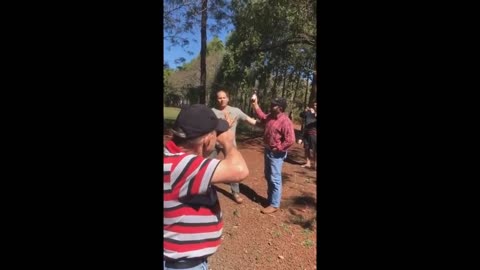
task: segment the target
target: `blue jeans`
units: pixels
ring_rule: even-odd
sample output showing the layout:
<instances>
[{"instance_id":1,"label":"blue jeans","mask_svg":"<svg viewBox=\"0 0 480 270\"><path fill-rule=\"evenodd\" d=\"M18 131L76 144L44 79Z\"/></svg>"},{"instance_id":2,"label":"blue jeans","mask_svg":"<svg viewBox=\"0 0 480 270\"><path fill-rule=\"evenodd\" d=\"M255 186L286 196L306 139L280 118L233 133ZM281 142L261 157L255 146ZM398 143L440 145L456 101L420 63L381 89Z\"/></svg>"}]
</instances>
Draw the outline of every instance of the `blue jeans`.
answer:
<instances>
[{"instance_id":1,"label":"blue jeans","mask_svg":"<svg viewBox=\"0 0 480 270\"><path fill-rule=\"evenodd\" d=\"M183 270L206 270L210 269L208 267L208 262L205 260L204 262L194 267L190 268L186 268ZM170 268L166 267L165 265L165 261L164 260L163 269L168 270L176 270L178 269Z\"/></svg>"},{"instance_id":2,"label":"blue jeans","mask_svg":"<svg viewBox=\"0 0 480 270\"><path fill-rule=\"evenodd\" d=\"M282 167L284 160L287 156L287 152L273 152L269 149L266 148L264 152L264 160L265 164L264 167L264 174L267 181L268 188L267 189L268 199L267 197L269 203L272 207L279 208L281 199L282 189Z\"/></svg>"}]
</instances>

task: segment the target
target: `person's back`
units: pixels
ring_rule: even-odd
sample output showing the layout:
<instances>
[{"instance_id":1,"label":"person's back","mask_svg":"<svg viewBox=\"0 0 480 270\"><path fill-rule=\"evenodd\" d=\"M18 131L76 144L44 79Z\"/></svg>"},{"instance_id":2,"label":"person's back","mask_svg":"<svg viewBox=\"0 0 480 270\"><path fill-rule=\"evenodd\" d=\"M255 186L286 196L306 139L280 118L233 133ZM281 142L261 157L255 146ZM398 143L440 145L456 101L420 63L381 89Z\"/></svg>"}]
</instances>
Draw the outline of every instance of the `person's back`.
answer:
<instances>
[{"instance_id":1,"label":"person's back","mask_svg":"<svg viewBox=\"0 0 480 270\"><path fill-rule=\"evenodd\" d=\"M183 153L171 140L165 145L164 152L164 257L173 260L183 258L191 259L201 257L206 257L215 253L220 244L220 239L223 226L219 204L215 190L210 185L210 180L215 169L220 161L216 159L207 159L197 155Z\"/></svg>"},{"instance_id":2,"label":"person's back","mask_svg":"<svg viewBox=\"0 0 480 270\"><path fill-rule=\"evenodd\" d=\"M163 169L164 207L164 269L208 269L207 257L216 252L220 244L223 225L219 202L213 184L220 183L238 183L247 177L249 172L244 159L233 144L233 135L227 122L216 117L212 110L204 105L196 104L181 110L172 129L173 138L165 144ZM217 142L223 146L225 153L225 159L221 160L207 158L213 150Z\"/></svg>"},{"instance_id":3,"label":"person's back","mask_svg":"<svg viewBox=\"0 0 480 270\"><path fill-rule=\"evenodd\" d=\"M306 163L301 167L312 168L316 168L316 156L317 122L317 102L311 102L310 106L305 109L306 110L299 115L303 118L304 126L301 137L298 142L304 144Z\"/></svg>"}]
</instances>

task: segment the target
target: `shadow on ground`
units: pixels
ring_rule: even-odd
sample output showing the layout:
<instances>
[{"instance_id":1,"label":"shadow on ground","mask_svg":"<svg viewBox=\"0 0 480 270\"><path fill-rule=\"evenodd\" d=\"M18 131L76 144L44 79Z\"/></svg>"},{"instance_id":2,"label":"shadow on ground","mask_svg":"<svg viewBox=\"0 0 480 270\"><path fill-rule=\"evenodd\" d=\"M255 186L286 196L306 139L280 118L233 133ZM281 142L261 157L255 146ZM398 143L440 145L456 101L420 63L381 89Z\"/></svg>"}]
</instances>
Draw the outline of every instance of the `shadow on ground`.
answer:
<instances>
[{"instance_id":1,"label":"shadow on ground","mask_svg":"<svg viewBox=\"0 0 480 270\"><path fill-rule=\"evenodd\" d=\"M289 163L295 165L302 165L305 163L303 162L297 161L299 160L295 158L290 156L289 154L285 160L286 163Z\"/></svg>"},{"instance_id":2,"label":"shadow on ground","mask_svg":"<svg viewBox=\"0 0 480 270\"><path fill-rule=\"evenodd\" d=\"M248 198L252 201L262 206L263 207L265 207L269 205L266 197L261 196L248 186L242 183L240 183L240 193L247 197Z\"/></svg>"},{"instance_id":3,"label":"shadow on ground","mask_svg":"<svg viewBox=\"0 0 480 270\"><path fill-rule=\"evenodd\" d=\"M307 218L306 218L302 215L289 210L289 212L293 215L289 217L288 223L301 226L304 229L308 229L313 230L316 224L316 213L313 217Z\"/></svg>"},{"instance_id":4,"label":"shadow on ground","mask_svg":"<svg viewBox=\"0 0 480 270\"><path fill-rule=\"evenodd\" d=\"M268 202L266 198L258 194L252 189L248 186L242 183L240 183L240 194L248 198L249 199L253 202L258 204L264 207L268 206ZM217 185L215 186L217 191L219 192L231 200L234 201L233 195L230 191L230 187L227 183L226 185L220 185L223 186ZM225 187L225 189L221 188Z\"/></svg>"},{"instance_id":5,"label":"shadow on ground","mask_svg":"<svg viewBox=\"0 0 480 270\"><path fill-rule=\"evenodd\" d=\"M302 192L302 196L294 196L287 199L283 202L281 208L288 209L288 211L291 215L289 216L288 221L291 225L292 224L298 225L305 229L312 229L316 223L316 217L317 203L315 198L312 193ZM307 209L315 210L314 215L310 217L306 217Z\"/></svg>"}]
</instances>

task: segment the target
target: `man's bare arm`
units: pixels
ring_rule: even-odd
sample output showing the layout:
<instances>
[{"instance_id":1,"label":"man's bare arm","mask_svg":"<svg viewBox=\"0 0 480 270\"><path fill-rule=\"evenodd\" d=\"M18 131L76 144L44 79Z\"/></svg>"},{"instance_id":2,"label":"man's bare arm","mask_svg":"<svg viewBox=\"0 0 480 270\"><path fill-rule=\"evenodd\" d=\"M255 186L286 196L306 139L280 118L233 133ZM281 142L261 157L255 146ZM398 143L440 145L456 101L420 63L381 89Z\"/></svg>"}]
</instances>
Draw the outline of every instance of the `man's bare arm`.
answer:
<instances>
[{"instance_id":1,"label":"man's bare arm","mask_svg":"<svg viewBox=\"0 0 480 270\"><path fill-rule=\"evenodd\" d=\"M249 175L249 170L243 157L241 154L233 144L233 134L230 130L225 132L218 136L217 141L222 145L225 157L218 165L212 177L211 183L235 183L240 182L244 179Z\"/></svg>"},{"instance_id":2,"label":"man's bare arm","mask_svg":"<svg viewBox=\"0 0 480 270\"><path fill-rule=\"evenodd\" d=\"M249 117L246 118L248 119L244 120L251 125L253 126L256 125L257 121L256 119Z\"/></svg>"}]
</instances>

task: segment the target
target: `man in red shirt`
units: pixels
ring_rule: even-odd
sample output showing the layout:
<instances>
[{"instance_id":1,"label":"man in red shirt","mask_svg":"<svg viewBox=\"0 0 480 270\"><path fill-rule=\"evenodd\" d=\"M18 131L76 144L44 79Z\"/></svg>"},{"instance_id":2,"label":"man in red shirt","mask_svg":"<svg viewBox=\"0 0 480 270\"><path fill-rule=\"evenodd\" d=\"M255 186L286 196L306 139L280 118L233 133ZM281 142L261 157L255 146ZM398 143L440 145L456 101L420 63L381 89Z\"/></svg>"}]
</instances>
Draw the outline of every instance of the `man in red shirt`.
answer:
<instances>
[{"instance_id":1,"label":"man in red shirt","mask_svg":"<svg viewBox=\"0 0 480 270\"><path fill-rule=\"evenodd\" d=\"M164 189L164 269L208 269L207 258L216 252L220 244L223 227L222 215L216 192L212 184L219 183L238 183L247 177L249 173L245 160L235 147L233 133L229 130L229 123L223 119L218 119L212 110L204 105L196 104L182 109L179 114L172 130L173 138L165 144L163 165L164 177L163 181ZM217 142L223 147L225 156L223 160L207 158L213 150Z\"/></svg>"},{"instance_id":2,"label":"man in red shirt","mask_svg":"<svg viewBox=\"0 0 480 270\"><path fill-rule=\"evenodd\" d=\"M287 149L293 145L295 141L295 135L292 122L284 112L287 106L287 101L283 98L275 98L271 103L270 110L270 114L265 114L259 107L257 99L253 99L252 102L258 117L265 125L264 136L264 160L265 164L264 173L268 186L267 190L269 206L261 210L262 213L267 214L273 213L277 211L280 205L282 189L282 168L284 159L287 157Z\"/></svg>"}]
</instances>

